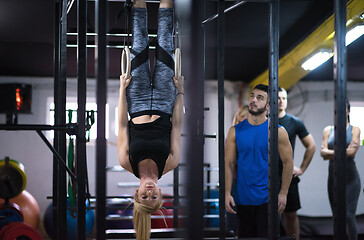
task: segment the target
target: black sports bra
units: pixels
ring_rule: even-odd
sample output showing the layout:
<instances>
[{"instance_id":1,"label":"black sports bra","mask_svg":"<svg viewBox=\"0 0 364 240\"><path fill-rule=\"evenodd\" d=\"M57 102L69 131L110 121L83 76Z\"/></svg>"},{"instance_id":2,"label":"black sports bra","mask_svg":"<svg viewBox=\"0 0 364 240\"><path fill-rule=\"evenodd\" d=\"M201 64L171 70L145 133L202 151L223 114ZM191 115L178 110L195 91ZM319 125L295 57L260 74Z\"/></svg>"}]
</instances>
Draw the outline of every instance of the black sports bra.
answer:
<instances>
[{"instance_id":1,"label":"black sports bra","mask_svg":"<svg viewBox=\"0 0 364 240\"><path fill-rule=\"evenodd\" d=\"M139 124L134 124L130 119L129 124L129 159L134 175L139 178L139 171L138 164L142 161L148 158L152 159L156 164L158 168L159 175L158 179L162 176L167 159L170 153L170 139L172 124L170 120L170 116L166 114L160 114L159 113L160 117L154 121L149 123Z\"/></svg>"}]
</instances>

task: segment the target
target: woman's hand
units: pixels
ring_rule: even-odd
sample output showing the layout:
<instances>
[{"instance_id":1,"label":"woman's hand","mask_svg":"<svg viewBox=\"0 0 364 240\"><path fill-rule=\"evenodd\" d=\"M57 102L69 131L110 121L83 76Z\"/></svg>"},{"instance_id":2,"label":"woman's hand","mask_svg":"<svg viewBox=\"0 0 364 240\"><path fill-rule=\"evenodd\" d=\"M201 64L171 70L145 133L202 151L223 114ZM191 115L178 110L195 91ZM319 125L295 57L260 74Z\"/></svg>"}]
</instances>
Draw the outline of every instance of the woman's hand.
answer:
<instances>
[{"instance_id":1,"label":"woman's hand","mask_svg":"<svg viewBox=\"0 0 364 240\"><path fill-rule=\"evenodd\" d=\"M174 75L173 79L175 86L177 89L179 93L184 93L184 76L180 76L176 78Z\"/></svg>"},{"instance_id":2,"label":"woman's hand","mask_svg":"<svg viewBox=\"0 0 364 240\"><path fill-rule=\"evenodd\" d=\"M322 145L320 151L321 158L322 156L324 160L333 160L334 158L334 150L331 150L326 147Z\"/></svg>"},{"instance_id":3,"label":"woman's hand","mask_svg":"<svg viewBox=\"0 0 364 240\"><path fill-rule=\"evenodd\" d=\"M129 78L126 78L126 74L124 74L120 76L120 88L126 89L129 85L132 77L131 74Z\"/></svg>"}]
</instances>

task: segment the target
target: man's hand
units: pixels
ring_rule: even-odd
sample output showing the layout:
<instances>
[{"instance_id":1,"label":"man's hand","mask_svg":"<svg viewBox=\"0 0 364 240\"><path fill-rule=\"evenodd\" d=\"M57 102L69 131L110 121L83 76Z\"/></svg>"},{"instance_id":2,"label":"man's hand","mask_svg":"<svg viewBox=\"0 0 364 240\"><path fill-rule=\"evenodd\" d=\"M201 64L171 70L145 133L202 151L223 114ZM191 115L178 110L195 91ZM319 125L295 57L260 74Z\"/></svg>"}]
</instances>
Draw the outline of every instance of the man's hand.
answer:
<instances>
[{"instance_id":1,"label":"man's hand","mask_svg":"<svg viewBox=\"0 0 364 240\"><path fill-rule=\"evenodd\" d=\"M294 166L293 171L293 176L296 177L301 176L303 173L302 169Z\"/></svg>"},{"instance_id":2,"label":"man's hand","mask_svg":"<svg viewBox=\"0 0 364 240\"><path fill-rule=\"evenodd\" d=\"M235 207L235 203L233 198L230 194L226 194L225 199L225 207L227 212L234 214L236 214L236 211L231 207Z\"/></svg>"},{"instance_id":3,"label":"man's hand","mask_svg":"<svg viewBox=\"0 0 364 240\"><path fill-rule=\"evenodd\" d=\"M283 213L284 210L286 206L287 196L285 194L281 194L281 192L278 196L278 213L281 213L279 214Z\"/></svg>"}]
</instances>

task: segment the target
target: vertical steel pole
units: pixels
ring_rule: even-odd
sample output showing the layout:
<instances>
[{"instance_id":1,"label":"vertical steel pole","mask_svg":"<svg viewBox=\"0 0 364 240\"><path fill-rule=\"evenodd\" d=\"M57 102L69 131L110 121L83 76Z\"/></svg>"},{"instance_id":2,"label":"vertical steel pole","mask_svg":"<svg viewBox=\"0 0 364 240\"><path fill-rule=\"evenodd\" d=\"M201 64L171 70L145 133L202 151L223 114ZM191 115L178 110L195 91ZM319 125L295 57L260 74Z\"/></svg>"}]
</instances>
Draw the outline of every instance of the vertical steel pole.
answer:
<instances>
[{"instance_id":1,"label":"vertical steel pole","mask_svg":"<svg viewBox=\"0 0 364 240\"><path fill-rule=\"evenodd\" d=\"M54 91L55 113L55 125L64 125L66 122L66 84L67 50L66 44L67 38L67 0L57 0L55 3L55 32L54 69ZM52 226L54 230L53 235L54 239L66 239L67 233L67 223L66 180L66 173L56 158L54 156L53 165L53 221ZM62 131L54 131L54 146L56 150L60 155L62 159L66 160L66 134Z\"/></svg>"},{"instance_id":2,"label":"vertical steel pole","mask_svg":"<svg viewBox=\"0 0 364 240\"><path fill-rule=\"evenodd\" d=\"M77 132L76 145L77 155L76 159L77 163L76 167L77 171L77 239L82 240L86 239L85 233L86 219L85 220L86 212L85 206L86 198L85 190L86 168L85 170L86 162L86 149L85 126L86 95L87 62L87 45L86 47L87 40L86 36L87 30L87 0L78 0L77 17L77 27L78 31L77 46L78 55L77 56L78 72L77 81L78 79L77 90L78 108L77 112L78 134Z\"/></svg>"},{"instance_id":3,"label":"vertical steel pole","mask_svg":"<svg viewBox=\"0 0 364 240\"><path fill-rule=\"evenodd\" d=\"M278 152L278 71L279 49L279 0L272 0L269 4L269 101L270 107L269 130L269 198L268 239L279 239L279 228L278 213L277 209L278 205L278 187L279 183L278 168L279 153Z\"/></svg>"},{"instance_id":4,"label":"vertical steel pole","mask_svg":"<svg viewBox=\"0 0 364 240\"><path fill-rule=\"evenodd\" d=\"M107 28L108 24L107 11L108 5L106 0L97 0L95 4L96 28L97 35L96 40L95 64L97 83L97 129L96 152L96 207L96 240L105 240L106 220L106 182L107 148L105 130L106 132L106 114L107 92L108 66L107 35Z\"/></svg>"},{"instance_id":5,"label":"vertical steel pole","mask_svg":"<svg viewBox=\"0 0 364 240\"><path fill-rule=\"evenodd\" d=\"M224 80L225 70L224 66L225 48L225 12L224 14L225 6L225 0L219 0L218 5L218 17L217 34L218 52L217 56L218 84L218 139L219 159L218 157L219 165L219 225L220 229L219 234L219 239L225 239L226 224L225 219L225 173L224 148L225 144L224 123Z\"/></svg>"},{"instance_id":6,"label":"vertical steel pole","mask_svg":"<svg viewBox=\"0 0 364 240\"><path fill-rule=\"evenodd\" d=\"M173 176L173 215L173 227L175 228L179 228L179 216L178 216L180 211L179 206L180 199L179 194L179 179L180 181L179 174L179 167L177 167L174 169Z\"/></svg>"},{"instance_id":7,"label":"vertical steel pole","mask_svg":"<svg viewBox=\"0 0 364 240\"><path fill-rule=\"evenodd\" d=\"M346 29L346 1L340 0L335 0L335 22L334 63L334 70L335 106L335 141L334 148L335 152L334 163L334 239L346 239L346 93L347 71L347 56L345 43Z\"/></svg>"},{"instance_id":8,"label":"vertical steel pole","mask_svg":"<svg viewBox=\"0 0 364 240\"><path fill-rule=\"evenodd\" d=\"M203 66L203 39L201 26L203 9L203 1L189 0L176 0L175 5L178 10L177 14L182 23L181 25L184 36L183 41L184 51L182 55L184 64L185 86L185 101L186 111L184 125L187 129L186 139L187 163L187 193L188 199L187 208L187 221L184 223L187 229L185 238L189 240L200 240L203 236L203 154L204 132L204 121L203 117L204 111L204 89Z\"/></svg>"}]
</instances>

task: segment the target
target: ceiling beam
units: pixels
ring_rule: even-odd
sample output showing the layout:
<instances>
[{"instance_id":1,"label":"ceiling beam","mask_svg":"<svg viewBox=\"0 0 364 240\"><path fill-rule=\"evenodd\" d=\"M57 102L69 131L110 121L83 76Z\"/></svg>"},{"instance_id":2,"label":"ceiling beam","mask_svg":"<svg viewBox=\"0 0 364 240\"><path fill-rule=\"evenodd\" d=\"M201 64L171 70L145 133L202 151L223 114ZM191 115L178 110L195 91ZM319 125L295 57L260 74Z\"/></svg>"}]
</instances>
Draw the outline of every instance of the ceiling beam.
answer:
<instances>
[{"instance_id":1,"label":"ceiling beam","mask_svg":"<svg viewBox=\"0 0 364 240\"><path fill-rule=\"evenodd\" d=\"M308 70L304 70L301 66L302 64L307 58L321 49L328 49L333 50L334 40L334 13L329 18L293 49L279 60L279 86L288 89L312 71ZM350 0L347 4L347 29L351 28L360 22L364 24L364 20L359 18L364 12L364 1L360 0ZM268 85L268 69L249 83L251 88L260 83Z\"/></svg>"}]
</instances>

